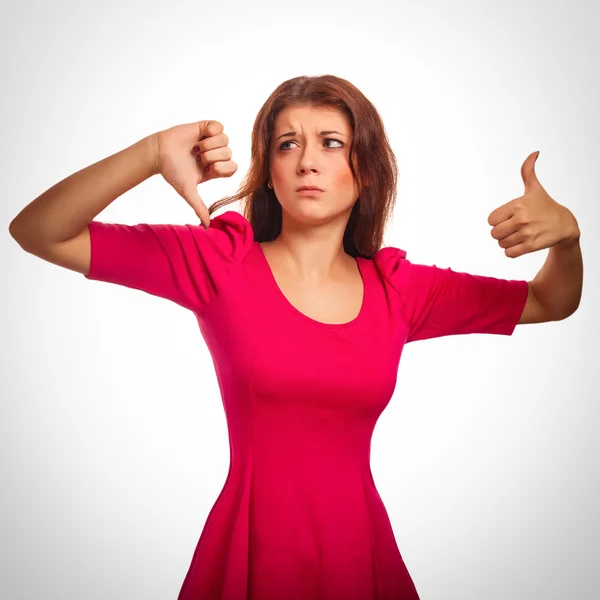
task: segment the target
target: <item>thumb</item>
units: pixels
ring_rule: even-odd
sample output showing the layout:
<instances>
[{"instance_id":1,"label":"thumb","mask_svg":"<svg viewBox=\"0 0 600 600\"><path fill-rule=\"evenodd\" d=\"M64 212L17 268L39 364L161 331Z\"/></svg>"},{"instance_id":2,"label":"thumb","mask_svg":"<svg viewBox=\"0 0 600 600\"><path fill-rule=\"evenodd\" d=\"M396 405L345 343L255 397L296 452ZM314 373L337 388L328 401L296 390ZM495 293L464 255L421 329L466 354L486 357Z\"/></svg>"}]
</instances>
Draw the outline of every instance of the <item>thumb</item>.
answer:
<instances>
[{"instance_id":1,"label":"thumb","mask_svg":"<svg viewBox=\"0 0 600 600\"><path fill-rule=\"evenodd\" d=\"M525 186L525 194L529 193L534 187L542 187L536 174L534 168L540 151L530 154L524 162L521 168L521 174L523 182Z\"/></svg>"},{"instance_id":2,"label":"thumb","mask_svg":"<svg viewBox=\"0 0 600 600\"><path fill-rule=\"evenodd\" d=\"M198 218L206 230L210 225L210 216L207 207L199 195L196 187L194 184L193 186L183 189L181 194L184 199L194 210Z\"/></svg>"}]
</instances>

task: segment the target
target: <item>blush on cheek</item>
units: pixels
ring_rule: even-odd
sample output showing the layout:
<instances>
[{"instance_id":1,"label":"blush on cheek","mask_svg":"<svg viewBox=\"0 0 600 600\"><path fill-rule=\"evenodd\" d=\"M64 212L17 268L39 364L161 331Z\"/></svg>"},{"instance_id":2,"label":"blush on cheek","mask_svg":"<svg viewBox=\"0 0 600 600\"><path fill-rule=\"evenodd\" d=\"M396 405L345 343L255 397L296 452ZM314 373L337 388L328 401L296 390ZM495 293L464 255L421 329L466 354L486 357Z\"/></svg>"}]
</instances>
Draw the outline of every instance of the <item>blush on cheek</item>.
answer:
<instances>
[{"instance_id":1,"label":"blush on cheek","mask_svg":"<svg viewBox=\"0 0 600 600\"><path fill-rule=\"evenodd\" d=\"M354 177L349 167L346 164L346 168L341 170L336 173L335 177L336 187L340 188L351 189L354 187L355 183Z\"/></svg>"}]
</instances>

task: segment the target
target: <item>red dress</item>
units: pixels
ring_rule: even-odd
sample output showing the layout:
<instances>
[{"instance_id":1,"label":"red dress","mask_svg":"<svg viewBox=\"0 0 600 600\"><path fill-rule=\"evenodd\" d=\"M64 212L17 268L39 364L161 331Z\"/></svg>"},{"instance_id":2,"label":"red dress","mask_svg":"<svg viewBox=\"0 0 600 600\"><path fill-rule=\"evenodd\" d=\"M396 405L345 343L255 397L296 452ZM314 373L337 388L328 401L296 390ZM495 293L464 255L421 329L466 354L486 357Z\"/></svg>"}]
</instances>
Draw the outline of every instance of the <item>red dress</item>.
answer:
<instances>
[{"instance_id":1,"label":"red dress","mask_svg":"<svg viewBox=\"0 0 600 600\"><path fill-rule=\"evenodd\" d=\"M87 278L127 286L173 301L194 312L213 360L228 425L230 448L230 465L227 479L207 518L179 595L179 600L417 600L419 596L399 549L385 508L370 471L370 444L374 427L394 392L401 355L405 343L440 336L479 333L512 335L524 307L528 289L527 281L498 279L409 262L403 249L384 247L371 259L356 259L365 287L360 315L345 324L323 324L296 310L282 293L248 221L240 213L231 210L213 218L207 231L200 225L124 225L93 221L89 226L91 237L91 270Z\"/></svg>"}]
</instances>

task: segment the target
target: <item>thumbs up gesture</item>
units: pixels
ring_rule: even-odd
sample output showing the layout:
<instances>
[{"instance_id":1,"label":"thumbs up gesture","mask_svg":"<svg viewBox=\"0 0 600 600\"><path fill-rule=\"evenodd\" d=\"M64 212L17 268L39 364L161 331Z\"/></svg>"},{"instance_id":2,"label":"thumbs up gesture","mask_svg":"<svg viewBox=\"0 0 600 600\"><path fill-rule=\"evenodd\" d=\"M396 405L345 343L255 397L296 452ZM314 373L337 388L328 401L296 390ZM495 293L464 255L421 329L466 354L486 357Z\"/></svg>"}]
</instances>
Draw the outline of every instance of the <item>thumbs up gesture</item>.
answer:
<instances>
[{"instance_id":1,"label":"thumbs up gesture","mask_svg":"<svg viewBox=\"0 0 600 600\"><path fill-rule=\"evenodd\" d=\"M521 174L525 187L525 194L495 209L488 217L488 224L493 227L491 235L505 251L507 257L513 258L563 243L567 243L579 239L580 231L576 220L571 211L550 197L537 178L533 168L540 152L534 152L527 157L521 168Z\"/></svg>"}]
</instances>

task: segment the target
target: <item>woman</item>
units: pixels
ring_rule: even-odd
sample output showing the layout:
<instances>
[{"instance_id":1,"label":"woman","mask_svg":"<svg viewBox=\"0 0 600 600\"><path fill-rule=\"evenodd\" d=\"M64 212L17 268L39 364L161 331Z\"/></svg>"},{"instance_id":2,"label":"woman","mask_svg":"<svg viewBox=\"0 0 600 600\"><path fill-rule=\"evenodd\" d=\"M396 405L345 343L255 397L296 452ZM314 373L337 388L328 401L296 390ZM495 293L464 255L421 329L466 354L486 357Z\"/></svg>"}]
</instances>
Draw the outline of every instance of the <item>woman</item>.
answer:
<instances>
[{"instance_id":1,"label":"woman","mask_svg":"<svg viewBox=\"0 0 600 600\"><path fill-rule=\"evenodd\" d=\"M25 250L94 280L115 283L168 299L193 311L212 355L227 417L231 452L228 479L207 518L178 600L214 599L418 599L418 594L398 548L389 519L370 471L370 441L376 422L392 396L403 346L413 341L442 336L475 333L511 335L518 324L566 317L574 296L563 293L552 314L536 300L529 282L473 275L409 262L405 250L380 245L396 194L396 161L375 107L348 81L332 76L294 78L279 85L260 110L252 132L252 164L239 192L206 208L195 187L204 180L230 176L237 170L222 125L214 120L182 125L157 133L65 179L25 207L11 225L11 232ZM111 224L93 220L111 201L158 172L194 209L202 225ZM573 221L565 216L552 237L575 265L574 242L579 236ZM499 239L508 240L507 248L519 243L505 211L497 212ZM231 210L209 220L215 210L237 200L244 200L244 215Z\"/></svg>"}]
</instances>

